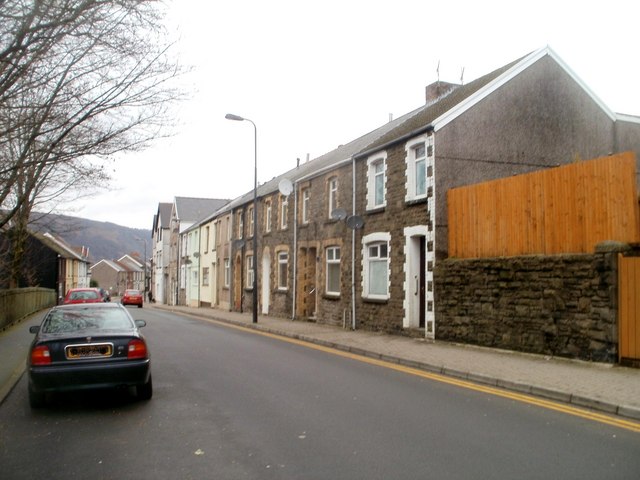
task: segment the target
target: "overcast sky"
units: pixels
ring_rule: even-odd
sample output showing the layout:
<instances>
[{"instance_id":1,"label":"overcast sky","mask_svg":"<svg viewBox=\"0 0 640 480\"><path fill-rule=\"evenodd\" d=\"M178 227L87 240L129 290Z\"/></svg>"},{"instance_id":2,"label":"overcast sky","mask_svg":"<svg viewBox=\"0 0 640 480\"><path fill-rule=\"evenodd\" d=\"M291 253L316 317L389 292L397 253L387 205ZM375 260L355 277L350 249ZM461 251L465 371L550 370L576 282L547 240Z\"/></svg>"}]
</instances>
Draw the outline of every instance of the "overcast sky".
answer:
<instances>
[{"instance_id":1,"label":"overcast sky","mask_svg":"<svg viewBox=\"0 0 640 480\"><path fill-rule=\"evenodd\" d=\"M422 105L425 86L439 79L450 82L459 84L463 70L465 84L541 47L550 46L605 104L615 112L640 115L640 73L638 23L640 4L637 0L597 2L570 2L541 0L534 2L460 0L452 3L421 0L325 0L321 2L277 0L174 0L166 24L179 41L176 53L184 65L193 65L193 71L185 80L191 98L177 110L178 130L174 137L159 141L146 151L117 158L113 166L114 189L82 201L83 208L65 211L70 215L150 230L159 202L172 202L175 196L234 198L253 190L253 128L250 123L225 120L226 112L253 119L258 129L258 179L260 184L294 167L297 161L319 156L370 131Z\"/></svg>"}]
</instances>

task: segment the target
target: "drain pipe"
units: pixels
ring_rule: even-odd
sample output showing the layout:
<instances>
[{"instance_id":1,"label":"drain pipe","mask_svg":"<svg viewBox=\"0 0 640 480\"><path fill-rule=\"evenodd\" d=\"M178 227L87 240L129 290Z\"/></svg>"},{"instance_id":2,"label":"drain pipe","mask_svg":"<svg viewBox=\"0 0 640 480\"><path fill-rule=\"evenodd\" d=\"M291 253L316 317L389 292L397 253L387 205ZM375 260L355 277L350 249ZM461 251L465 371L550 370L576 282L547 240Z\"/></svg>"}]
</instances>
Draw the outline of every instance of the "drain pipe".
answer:
<instances>
[{"instance_id":1,"label":"drain pipe","mask_svg":"<svg viewBox=\"0 0 640 480\"><path fill-rule=\"evenodd\" d=\"M352 229L351 252L351 290L352 312L352 330L356 331L356 316L355 293L355 250L356 228ZM356 211L356 163L355 156L352 156L352 215L355 215Z\"/></svg>"},{"instance_id":2,"label":"drain pipe","mask_svg":"<svg viewBox=\"0 0 640 480\"><path fill-rule=\"evenodd\" d=\"M297 233L298 229L297 214L297 200L298 184L296 181L294 184L294 213L293 217L294 221L294 234L293 245L294 249L293 256L293 286L292 290L293 294L292 303L292 314L291 319L295 321L296 304L297 290L296 292L297 284Z\"/></svg>"}]
</instances>

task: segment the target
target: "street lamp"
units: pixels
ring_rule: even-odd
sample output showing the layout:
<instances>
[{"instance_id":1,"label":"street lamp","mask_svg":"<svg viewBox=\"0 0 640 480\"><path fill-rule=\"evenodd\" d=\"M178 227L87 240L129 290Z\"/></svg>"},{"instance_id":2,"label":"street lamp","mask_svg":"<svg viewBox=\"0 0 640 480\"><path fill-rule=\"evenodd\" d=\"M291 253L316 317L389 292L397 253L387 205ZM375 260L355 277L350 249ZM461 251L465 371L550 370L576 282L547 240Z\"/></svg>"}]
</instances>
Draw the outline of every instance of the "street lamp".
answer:
<instances>
[{"instance_id":1,"label":"street lamp","mask_svg":"<svg viewBox=\"0 0 640 480\"><path fill-rule=\"evenodd\" d=\"M254 178L253 201L253 286L253 292L252 319L253 323L258 323L258 267L257 269L258 262L257 258L258 254L258 244L257 240L258 234L257 211L257 128L253 120L229 113L225 115L225 119L236 121L248 121L253 125L254 129Z\"/></svg>"},{"instance_id":2,"label":"street lamp","mask_svg":"<svg viewBox=\"0 0 640 480\"><path fill-rule=\"evenodd\" d=\"M144 277L143 284L143 294L146 298L147 294L147 257L146 259L147 251L147 240L139 237L135 237L135 239L144 243L144 248L143 269L143 273Z\"/></svg>"}]
</instances>

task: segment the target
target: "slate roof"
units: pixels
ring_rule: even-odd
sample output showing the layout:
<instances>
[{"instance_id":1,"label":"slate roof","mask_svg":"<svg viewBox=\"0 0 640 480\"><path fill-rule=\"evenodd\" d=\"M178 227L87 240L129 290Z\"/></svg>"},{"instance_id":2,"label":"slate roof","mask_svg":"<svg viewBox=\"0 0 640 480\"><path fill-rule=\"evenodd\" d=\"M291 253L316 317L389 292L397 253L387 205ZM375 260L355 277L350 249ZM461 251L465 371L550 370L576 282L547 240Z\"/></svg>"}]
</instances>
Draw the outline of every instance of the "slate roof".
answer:
<instances>
[{"instance_id":1,"label":"slate roof","mask_svg":"<svg viewBox=\"0 0 640 480\"><path fill-rule=\"evenodd\" d=\"M120 265L129 271L141 271L143 267L143 263L129 255L125 255L115 261Z\"/></svg>"},{"instance_id":2,"label":"slate roof","mask_svg":"<svg viewBox=\"0 0 640 480\"><path fill-rule=\"evenodd\" d=\"M90 267L90 270L92 270L102 263L106 264L108 266L112 269L117 272L122 272L126 271L126 269L116 261L109 260L105 259L102 259Z\"/></svg>"},{"instance_id":3,"label":"slate roof","mask_svg":"<svg viewBox=\"0 0 640 480\"><path fill-rule=\"evenodd\" d=\"M45 245L63 258L74 259L88 263L88 256L83 256L72 247L67 244L61 239L56 237L49 233L41 233L37 232L32 234Z\"/></svg>"},{"instance_id":4,"label":"slate roof","mask_svg":"<svg viewBox=\"0 0 640 480\"><path fill-rule=\"evenodd\" d=\"M594 100L612 119L618 118L571 70L548 46L526 55L464 85L458 86L445 95L410 112L338 148L286 172L259 186L258 198L278 191L280 180L287 179L294 183L302 179L311 178L354 158L362 158L395 143L427 131L431 129L435 130L445 125L455 117L545 56L549 56L561 66ZM228 212L241 205L251 202L253 198L253 189L243 195L229 202L216 211L209 210L209 215L200 220L207 220Z\"/></svg>"},{"instance_id":5,"label":"slate roof","mask_svg":"<svg viewBox=\"0 0 640 480\"><path fill-rule=\"evenodd\" d=\"M225 199L193 198L195 197L175 197L175 206L178 219L182 222L199 222L212 212L219 209L229 202Z\"/></svg>"},{"instance_id":6,"label":"slate roof","mask_svg":"<svg viewBox=\"0 0 640 480\"><path fill-rule=\"evenodd\" d=\"M350 161L353 157L357 158L386 144L393 140L399 140L406 135L414 134L421 129L426 130L433 121L494 80L521 61L523 57L465 85L460 86L444 97L432 103L424 105L402 116L397 118L366 134L325 154L288 171L263 184L258 187L258 198L278 191L280 180L287 179L294 183L305 178L311 178L344 162ZM213 218L229 211L236 207L250 202L253 198L253 190L231 201L214 213L203 219Z\"/></svg>"},{"instance_id":7,"label":"slate roof","mask_svg":"<svg viewBox=\"0 0 640 480\"><path fill-rule=\"evenodd\" d=\"M154 216L152 232L152 237L154 231L158 228L158 224L161 229L166 229L170 228L171 215L173 204L171 203L162 202L158 204L158 208L157 212Z\"/></svg>"}]
</instances>

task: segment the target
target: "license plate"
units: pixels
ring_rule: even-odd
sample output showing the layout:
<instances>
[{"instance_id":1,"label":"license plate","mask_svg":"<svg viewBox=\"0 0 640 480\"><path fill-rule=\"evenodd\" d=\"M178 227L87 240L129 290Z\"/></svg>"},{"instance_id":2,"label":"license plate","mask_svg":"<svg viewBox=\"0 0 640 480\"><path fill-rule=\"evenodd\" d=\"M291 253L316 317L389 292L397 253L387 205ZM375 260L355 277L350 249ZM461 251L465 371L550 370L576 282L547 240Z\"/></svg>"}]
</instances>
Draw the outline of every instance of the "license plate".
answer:
<instances>
[{"instance_id":1,"label":"license plate","mask_svg":"<svg viewBox=\"0 0 640 480\"><path fill-rule=\"evenodd\" d=\"M102 357L110 357L113 353L113 344L107 343L101 344L92 344L70 345L65 348L66 359L74 359Z\"/></svg>"}]
</instances>

